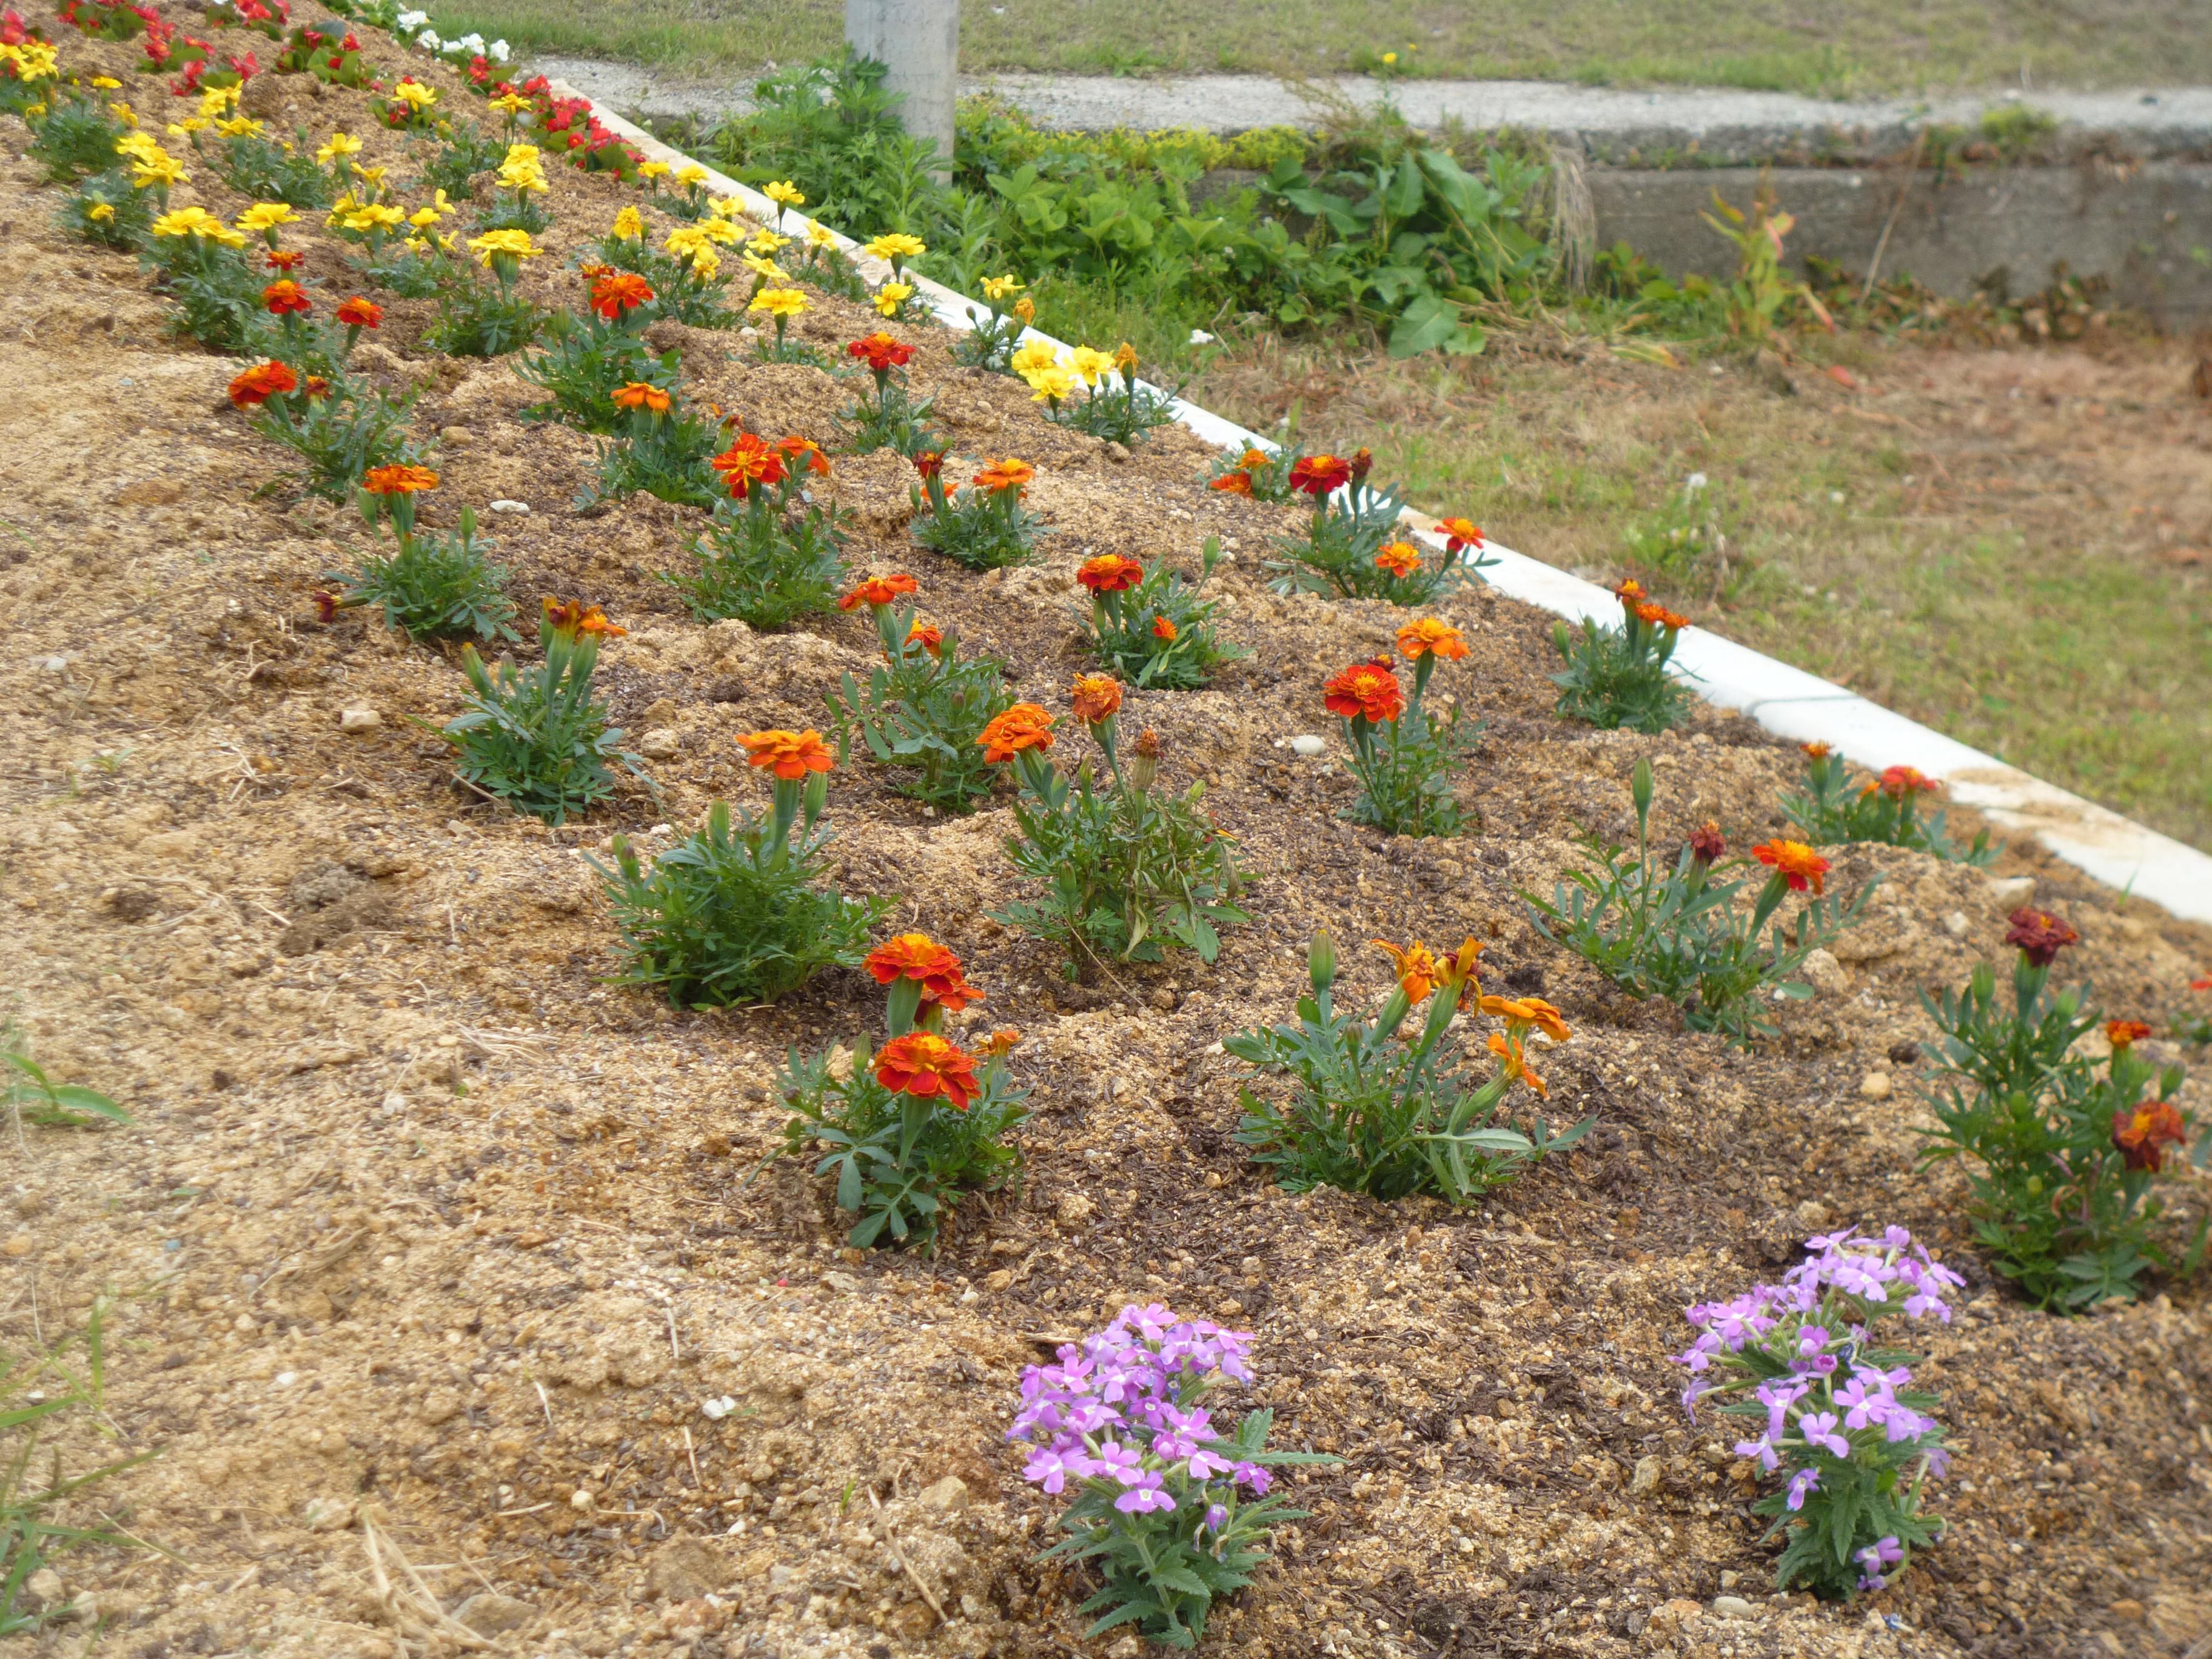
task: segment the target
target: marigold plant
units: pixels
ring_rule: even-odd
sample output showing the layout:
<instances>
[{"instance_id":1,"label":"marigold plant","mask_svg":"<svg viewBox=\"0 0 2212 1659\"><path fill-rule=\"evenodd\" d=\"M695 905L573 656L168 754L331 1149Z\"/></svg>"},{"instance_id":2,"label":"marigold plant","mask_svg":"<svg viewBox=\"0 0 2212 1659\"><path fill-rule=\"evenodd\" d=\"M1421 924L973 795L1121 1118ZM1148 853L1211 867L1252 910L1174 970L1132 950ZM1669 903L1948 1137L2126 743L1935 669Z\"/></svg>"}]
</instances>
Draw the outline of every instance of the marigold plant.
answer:
<instances>
[{"instance_id":1,"label":"marigold plant","mask_svg":"<svg viewBox=\"0 0 2212 1659\"><path fill-rule=\"evenodd\" d=\"M642 385L669 394L680 381L680 357L675 350L657 354L642 337L654 294L649 283L633 272L605 271L587 280L587 303L580 313L556 313L545 323L546 346L517 364L517 374L547 390L549 400L522 410L526 420L558 419L587 432L608 434L623 428L625 410L615 396L623 387Z\"/></svg>"},{"instance_id":2,"label":"marigold plant","mask_svg":"<svg viewBox=\"0 0 2212 1659\"><path fill-rule=\"evenodd\" d=\"M1029 463L1013 459L986 460L966 488L948 495L942 478L943 452L927 450L911 455L920 479L909 492L914 514L909 530L915 543L941 553L971 569L986 570L1025 562L1045 527L1043 520L1024 509L1022 502L1035 473Z\"/></svg>"},{"instance_id":3,"label":"marigold plant","mask_svg":"<svg viewBox=\"0 0 2212 1659\"><path fill-rule=\"evenodd\" d=\"M770 443L755 434L739 433L728 449L708 461L730 493L714 505L710 529L693 545L693 568L661 577L683 592L694 614L707 621L735 617L758 629L781 629L802 616L829 611L843 574L844 521L834 501L815 499L810 485L830 475L830 465L817 445L794 434Z\"/></svg>"},{"instance_id":4,"label":"marigold plant","mask_svg":"<svg viewBox=\"0 0 2212 1659\"><path fill-rule=\"evenodd\" d=\"M1313 513L1304 532L1276 539L1282 557L1269 566L1279 574L1272 585L1279 593L1308 591L1352 598L1374 598L1407 607L1425 605L1481 566L1464 548L1429 554L1400 532L1402 496L1395 485L1377 489L1367 481L1372 459L1364 449L1348 458L1326 453L1297 455L1289 465L1286 478L1289 491L1310 501Z\"/></svg>"},{"instance_id":5,"label":"marigold plant","mask_svg":"<svg viewBox=\"0 0 2212 1659\"><path fill-rule=\"evenodd\" d=\"M1161 563L1148 572L1139 562L1108 553L1088 560L1078 571L1077 580L1091 596L1087 612L1080 613L1091 649L1099 662L1142 689L1189 690L1205 685L1219 665L1245 654L1219 641L1212 617L1218 601L1200 598L1199 588L1211 577L1220 557L1219 538L1208 536L1202 547L1199 582L1187 582L1181 574Z\"/></svg>"},{"instance_id":6,"label":"marigold plant","mask_svg":"<svg viewBox=\"0 0 2212 1659\"><path fill-rule=\"evenodd\" d=\"M1048 419L1109 441L1132 447L1147 431L1176 422L1179 392L1147 385L1137 376L1138 354L1124 341L1113 354L1078 346L1066 364L1046 363L1024 375L1038 402L1046 404ZM1083 392L1079 399L1071 395L1079 386ZM1050 371L1065 370L1063 377Z\"/></svg>"},{"instance_id":7,"label":"marigold plant","mask_svg":"<svg viewBox=\"0 0 2212 1659\"><path fill-rule=\"evenodd\" d=\"M289 365L272 363L246 371L232 382L231 400L242 408L253 407L252 424L259 433L294 450L305 464L305 488L334 502L349 500L367 472L390 465L418 465L428 456L428 445L410 436L408 428L417 393L411 388L394 395L340 372L325 380L311 376L303 386ZM279 372L291 385L272 393Z\"/></svg>"},{"instance_id":8,"label":"marigold plant","mask_svg":"<svg viewBox=\"0 0 2212 1659\"><path fill-rule=\"evenodd\" d=\"M1980 868L1993 864L2003 849L1990 844L1988 829L1978 830L1972 844L1963 846L1948 837L1944 811L1922 810L1920 797L1940 794L1943 784L1908 765L1889 766L1877 775L1856 780L1848 763L1823 742L1802 744L1805 763L1803 788L1782 799L1782 809L1813 844L1823 846L1868 842L1901 846Z\"/></svg>"},{"instance_id":9,"label":"marigold plant","mask_svg":"<svg viewBox=\"0 0 2212 1659\"><path fill-rule=\"evenodd\" d=\"M924 622L908 599L919 591L911 576L864 580L838 602L842 609L869 608L884 656L863 684L848 671L829 700L842 747L856 732L874 759L897 773L900 791L939 811L969 811L990 791L995 775L978 742L984 729L1016 701L1006 681L1005 665L994 658L962 659L957 633Z\"/></svg>"},{"instance_id":10,"label":"marigold plant","mask_svg":"<svg viewBox=\"0 0 2212 1659\"><path fill-rule=\"evenodd\" d=\"M1471 939L1441 960L1417 941L1401 947L1374 941L1392 959L1395 982L1371 1020L1338 1012L1332 998L1339 968L1333 940L1324 930L1315 934L1309 952L1310 993L1297 1002L1297 1022L1247 1031L1224 1040L1224 1049L1255 1069L1239 1091L1243 1115L1238 1138L1284 1188L1297 1192L1327 1184L1387 1200L1425 1192L1459 1206L1471 1204L1548 1155L1578 1142L1595 1120L1588 1117L1554 1135L1539 1108L1529 1110L1525 1131L1500 1120L1503 1107L1516 1082L1540 1100L1548 1091L1533 1063L1532 1036L1563 1043L1571 1035L1559 1011L1540 1000L1484 996L1478 975L1481 945ZM1447 1036L1461 1018L1479 1013L1500 1022L1484 1045L1497 1063L1490 1078L1474 1085Z\"/></svg>"},{"instance_id":11,"label":"marigold plant","mask_svg":"<svg viewBox=\"0 0 2212 1659\"><path fill-rule=\"evenodd\" d=\"M1551 678L1561 688L1555 713L1607 730L1625 728L1652 735L1680 724L1689 714L1689 696L1671 664L1680 634L1690 620L1649 600L1640 585L1631 578L1613 589L1625 611L1622 624L1615 629L1587 619L1576 632L1565 621L1553 624L1552 641L1566 667Z\"/></svg>"},{"instance_id":12,"label":"marigold plant","mask_svg":"<svg viewBox=\"0 0 2212 1659\"><path fill-rule=\"evenodd\" d=\"M1352 665L1334 676L1324 686L1324 706L1342 722L1350 750L1350 765L1361 787L1349 815L1394 835L1426 836L1457 834L1464 818L1453 792L1453 774L1480 740L1481 723L1466 720L1457 700L1446 699L1446 712L1439 715L1427 703L1426 694L1437 661L1463 659L1468 652L1459 629L1439 619L1424 618L1399 629L1398 647L1414 667L1414 682L1409 696L1388 658Z\"/></svg>"},{"instance_id":13,"label":"marigold plant","mask_svg":"<svg viewBox=\"0 0 2212 1659\"><path fill-rule=\"evenodd\" d=\"M767 730L741 738L750 766L769 775L771 810L761 818L714 801L700 830L646 861L626 836L614 838L615 867L599 866L628 957L620 982L654 987L679 1006L706 1007L770 1000L794 989L828 967L859 967L869 933L890 908L888 899L850 897L822 890L818 866L830 834L822 821L834 755L817 732Z\"/></svg>"},{"instance_id":14,"label":"marigold plant","mask_svg":"<svg viewBox=\"0 0 2212 1659\"><path fill-rule=\"evenodd\" d=\"M376 607L387 625L402 629L412 639L514 639L510 625L515 608L503 589L508 572L486 557L491 539L479 536L473 509L461 508L456 530L447 533L417 529L413 501L416 487L436 488L437 476L423 468L403 465L374 468L366 475L359 501L370 528L389 522L396 541L393 552L365 555L353 572L336 577L337 605ZM404 481L408 489L380 489L376 485Z\"/></svg>"},{"instance_id":15,"label":"marigold plant","mask_svg":"<svg viewBox=\"0 0 2212 1659\"><path fill-rule=\"evenodd\" d=\"M873 1051L788 1057L781 1091L794 1112L786 1127L785 1155L822 1154L815 1173L833 1177L836 1206L854 1218L847 1242L856 1249L886 1243L916 1243L933 1255L942 1225L965 1193L1001 1187L1019 1166L1019 1153L1006 1139L1026 1118L1026 1093L1011 1082L1006 1060L1014 1033L973 1054L945 1035L945 1017L983 1000L985 993L966 981L958 956L922 933L895 936L869 953L863 965L886 993L885 1040Z\"/></svg>"},{"instance_id":16,"label":"marigold plant","mask_svg":"<svg viewBox=\"0 0 2212 1659\"><path fill-rule=\"evenodd\" d=\"M1784 1541L1774 1578L1785 1589L1802 1584L1827 1599L1846 1599L1882 1587L1908 1569L1913 1551L1936 1542L1945 1523L1924 1511L1927 1484L1945 1477L1949 1459L1934 1395L1911 1389L1916 1356L1873 1345L1872 1328L1892 1315L1950 1322L1948 1296L1965 1282L1897 1226L1875 1237L1840 1232L1808 1240L1811 1255L1775 1285L1760 1285L1729 1302L1698 1304L1686 1311L1698 1335L1676 1360L1692 1374L1682 1401L1694 1423L1702 1407L1743 1424L1735 1455L1754 1460L1765 1475L1788 1474L1753 1510L1773 1519L1765 1539Z\"/></svg>"},{"instance_id":17,"label":"marigold plant","mask_svg":"<svg viewBox=\"0 0 2212 1659\"><path fill-rule=\"evenodd\" d=\"M926 428L934 399L914 399L903 372L915 349L881 330L847 346L848 356L867 370L872 380L873 397L864 396L840 412L839 418L852 428L845 447L857 455L888 447L908 457L944 447Z\"/></svg>"}]
</instances>

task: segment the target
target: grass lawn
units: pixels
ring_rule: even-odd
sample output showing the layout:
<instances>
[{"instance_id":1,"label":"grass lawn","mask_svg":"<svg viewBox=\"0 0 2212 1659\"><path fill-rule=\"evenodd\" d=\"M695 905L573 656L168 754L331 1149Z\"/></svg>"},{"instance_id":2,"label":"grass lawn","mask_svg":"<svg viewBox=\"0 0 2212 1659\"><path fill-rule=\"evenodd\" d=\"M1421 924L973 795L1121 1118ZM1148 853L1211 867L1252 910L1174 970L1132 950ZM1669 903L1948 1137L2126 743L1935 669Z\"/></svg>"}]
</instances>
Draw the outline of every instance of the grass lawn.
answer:
<instances>
[{"instance_id":1,"label":"grass lawn","mask_svg":"<svg viewBox=\"0 0 2212 1659\"><path fill-rule=\"evenodd\" d=\"M1364 68L1394 49L1417 74L1629 84L1681 83L1779 89L1837 96L2019 87L2024 71L2036 87L2203 84L2212 74L2212 38L2200 0L2087 0L2061 8L2044 0L1844 0L1781 7L1741 0L1495 0L1480 6L1432 0L1375 11L1354 0L1237 0L1199 8L1172 0L970 0L963 8L963 67L973 73L1006 69L1122 73L1223 71L1311 75ZM842 37L842 4L816 0L613 0L583 7L544 0L473 0L435 10L440 32L504 35L520 51L618 58L702 75L750 70L772 59L787 64L835 50Z\"/></svg>"},{"instance_id":2,"label":"grass lawn","mask_svg":"<svg viewBox=\"0 0 2212 1659\"><path fill-rule=\"evenodd\" d=\"M1796 396L1782 395L1748 367L1674 368L1499 352L1463 366L1340 359L1271 345L1221 359L1192 392L1205 404L1264 430L1296 403L1309 445L1370 444L1382 477L1404 478L1417 505L1472 515L1508 546L1609 582L1634 568L1662 599L1730 636L1812 671L2201 848L2212 848L2212 408L2189 390L2191 357L2155 343L1992 351L1885 346L1861 337L1839 346L1862 390L1802 370ZM1676 552L1657 533L1632 558L1627 536L1683 523L1671 505L1698 471L1726 542Z\"/></svg>"}]
</instances>

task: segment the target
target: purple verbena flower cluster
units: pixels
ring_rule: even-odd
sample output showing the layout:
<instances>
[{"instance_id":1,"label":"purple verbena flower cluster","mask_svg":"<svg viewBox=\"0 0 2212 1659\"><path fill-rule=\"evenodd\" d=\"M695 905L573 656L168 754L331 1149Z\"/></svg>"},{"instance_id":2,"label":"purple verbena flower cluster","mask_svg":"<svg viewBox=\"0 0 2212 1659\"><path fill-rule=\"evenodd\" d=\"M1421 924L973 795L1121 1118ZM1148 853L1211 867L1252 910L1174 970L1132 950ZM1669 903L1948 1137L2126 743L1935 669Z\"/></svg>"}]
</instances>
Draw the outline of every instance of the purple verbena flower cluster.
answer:
<instances>
[{"instance_id":1,"label":"purple verbena flower cluster","mask_svg":"<svg viewBox=\"0 0 2212 1659\"><path fill-rule=\"evenodd\" d=\"M1111 1506L1127 1516L1173 1511L1182 1503L1198 1502L1206 1510L1200 1524L1217 1534L1227 1524L1235 1486L1264 1495L1272 1479L1265 1467L1218 1455L1221 1437L1206 1411L1190 1403L1218 1376L1245 1382L1251 1336L1202 1321L1179 1322L1169 1309L1129 1306L1101 1333L1059 1349L1057 1363L1025 1369L1021 1383L1023 1402L1007 1438L1036 1443L1023 1474L1048 1493L1060 1494L1069 1480L1107 1482L1118 1490Z\"/></svg>"}]
</instances>

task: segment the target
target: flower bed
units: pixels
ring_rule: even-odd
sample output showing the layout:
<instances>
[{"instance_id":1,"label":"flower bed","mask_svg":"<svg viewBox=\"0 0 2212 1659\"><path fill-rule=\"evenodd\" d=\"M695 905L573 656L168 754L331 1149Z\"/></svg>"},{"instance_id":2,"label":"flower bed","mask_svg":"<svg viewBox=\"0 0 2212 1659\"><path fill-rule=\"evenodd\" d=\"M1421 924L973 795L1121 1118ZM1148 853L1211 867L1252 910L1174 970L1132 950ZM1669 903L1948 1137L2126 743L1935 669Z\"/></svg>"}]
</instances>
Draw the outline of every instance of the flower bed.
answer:
<instances>
[{"instance_id":1,"label":"flower bed","mask_svg":"<svg viewBox=\"0 0 2212 1659\"><path fill-rule=\"evenodd\" d=\"M1864 1650L1857 1615L1770 1603L1761 1457L1671 1407L1679 1310L1782 1273L1808 1236L1895 1222L1969 1280L1913 1379L1944 1396L1949 1531L1821 1580L1951 1642L2053 1652L2129 1616L2182 1632L2203 1562L2191 1389L2204 1386L2202 1292L2148 1268L2113 1281L2176 1298L2060 1325L2024 1312L1985 1237L2013 1198L1921 1159L1914 1096L1939 1027L1917 999L2030 945L2157 1025L2066 1097L2110 1199L2163 1182L2182 1218L2204 1202L2150 1096L2202 1121L2202 1083L2166 1076L2212 940L2131 911L2018 848L1991 868L1940 856L1910 780L1863 816L1907 845L1805 846L1784 833L1804 757L1697 703L1653 734L1563 721L1548 621L1401 550L1343 495L1357 459L1310 457L1273 483L1170 425L1122 443L1047 417L1054 391L975 363L798 243L746 338L745 229L617 151L585 167L534 142L574 118L522 93L511 108L364 31L359 86L268 71L144 167L197 246L149 280L25 172L1 185L23 256L5 276L23 553L1 571L27 646L4 670L21 752L4 830L14 983L39 1062L124 1101L137 1128L40 1131L17 1211L58 1309L121 1285L109 1407L129 1444L171 1449L129 1477L133 1523L222 1574L65 1558L153 1642L276 1640L365 1655L431 1628L421 1596L356 1595L342 1575L368 1547L485 1565L534 1652L638 1639L1052 1651L1100 1586L1079 1559L1036 1565L1055 1518L1004 1441L1022 1370L1151 1303L1253 1336L1212 1414L1289 1455L1260 1562L1190 1421L1049 1448L1090 1504L1204 1551L1209 1638L1261 1653L1731 1639L1711 1599L1736 1594L1790 1651ZM332 202L254 229L204 148L306 121ZM1614 947L1558 921L1559 883L1600 868L1618 890L1719 918L1686 981L1672 924ZM124 82L142 134L201 109L91 38L64 40L66 71ZM401 68L484 139L445 186L411 181L459 147L390 115ZM1188 1583L1149 1583L1125 1552L1109 1565L1152 1635L1195 1621ZM1615 659L1650 665L1670 613L1626 592ZM702 539L786 609L748 623L694 550ZM228 254L294 256L242 312L221 307ZM532 361L456 355L560 316ZM179 318L269 350L223 357L177 342ZM262 1578L216 1555L248 1513ZM342 1524L362 1537L324 1578L311 1569ZM412 297L405 258L456 263ZM353 425L316 412L345 377ZM931 548L916 524L970 516ZM2103 1612L2122 1573L2137 1615Z\"/></svg>"}]
</instances>

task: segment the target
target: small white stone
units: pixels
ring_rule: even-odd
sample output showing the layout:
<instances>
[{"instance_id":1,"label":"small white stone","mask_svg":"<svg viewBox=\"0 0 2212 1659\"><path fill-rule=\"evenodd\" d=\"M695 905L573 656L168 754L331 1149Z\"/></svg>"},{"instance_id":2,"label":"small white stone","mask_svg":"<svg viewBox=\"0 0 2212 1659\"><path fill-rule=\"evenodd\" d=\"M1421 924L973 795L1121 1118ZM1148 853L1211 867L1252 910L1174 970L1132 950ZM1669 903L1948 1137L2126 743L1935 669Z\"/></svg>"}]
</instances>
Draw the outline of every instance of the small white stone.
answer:
<instances>
[{"instance_id":1,"label":"small white stone","mask_svg":"<svg viewBox=\"0 0 2212 1659\"><path fill-rule=\"evenodd\" d=\"M644 757L654 760L667 760L680 752L681 742L678 733L672 728L659 727L645 732L638 741L638 752Z\"/></svg>"},{"instance_id":2,"label":"small white stone","mask_svg":"<svg viewBox=\"0 0 2212 1659\"><path fill-rule=\"evenodd\" d=\"M489 504L489 510L496 514L529 514L532 510L528 503L519 501L501 498L491 501Z\"/></svg>"},{"instance_id":3,"label":"small white stone","mask_svg":"<svg viewBox=\"0 0 2212 1659\"><path fill-rule=\"evenodd\" d=\"M1291 739L1290 745L1293 751L1303 757L1317 757L1326 750L1326 739L1316 734L1299 734Z\"/></svg>"},{"instance_id":4,"label":"small white stone","mask_svg":"<svg viewBox=\"0 0 2212 1659\"><path fill-rule=\"evenodd\" d=\"M2025 905L2033 895L2035 879L2031 876L2023 875L2008 878L1989 878L1989 896L1993 902L2000 907Z\"/></svg>"},{"instance_id":5,"label":"small white stone","mask_svg":"<svg viewBox=\"0 0 2212 1659\"><path fill-rule=\"evenodd\" d=\"M589 1512L595 1506L595 1497L589 1489L580 1487L572 1492L569 1502L572 1508L581 1512Z\"/></svg>"},{"instance_id":6,"label":"small white stone","mask_svg":"<svg viewBox=\"0 0 2212 1659\"><path fill-rule=\"evenodd\" d=\"M719 1421L736 1410L737 1403L733 1397L723 1396L702 1401L700 1407L702 1413L711 1421Z\"/></svg>"},{"instance_id":7,"label":"small white stone","mask_svg":"<svg viewBox=\"0 0 2212 1659\"><path fill-rule=\"evenodd\" d=\"M1711 1605L1714 1613L1724 1619L1747 1620L1756 1617L1756 1608L1747 1601L1737 1595L1723 1595L1715 1598Z\"/></svg>"},{"instance_id":8,"label":"small white stone","mask_svg":"<svg viewBox=\"0 0 2212 1659\"><path fill-rule=\"evenodd\" d=\"M1871 1100L1887 1099L1893 1091L1893 1079L1887 1073L1871 1072L1863 1079L1859 1091L1863 1097Z\"/></svg>"},{"instance_id":9,"label":"small white stone","mask_svg":"<svg viewBox=\"0 0 2212 1659\"><path fill-rule=\"evenodd\" d=\"M390 1091L382 1099L381 1107L386 1113L398 1113L406 1110L407 1102L405 1097L398 1091Z\"/></svg>"},{"instance_id":10,"label":"small white stone","mask_svg":"<svg viewBox=\"0 0 2212 1659\"><path fill-rule=\"evenodd\" d=\"M298 1372L288 1370L277 1374L273 1380L275 1387L282 1389L292 1387L298 1380Z\"/></svg>"},{"instance_id":11,"label":"small white stone","mask_svg":"<svg viewBox=\"0 0 2212 1659\"><path fill-rule=\"evenodd\" d=\"M339 725L342 732L366 732L380 728L383 720L378 710L368 708L349 708L342 711Z\"/></svg>"},{"instance_id":12,"label":"small white stone","mask_svg":"<svg viewBox=\"0 0 2212 1659\"><path fill-rule=\"evenodd\" d=\"M69 659L64 655L52 655L40 660L40 665L45 672L55 674L66 673Z\"/></svg>"},{"instance_id":13,"label":"small white stone","mask_svg":"<svg viewBox=\"0 0 2212 1659\"><path fill-rule=\"evenodd\" d=\"M1945 916L1942 924L1946 931L1954 938L1964 939L1970 930L1969 919L1961 912L1954 910Z\"/></svg>"}]
</instances>

